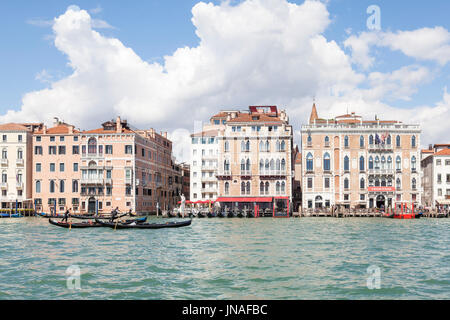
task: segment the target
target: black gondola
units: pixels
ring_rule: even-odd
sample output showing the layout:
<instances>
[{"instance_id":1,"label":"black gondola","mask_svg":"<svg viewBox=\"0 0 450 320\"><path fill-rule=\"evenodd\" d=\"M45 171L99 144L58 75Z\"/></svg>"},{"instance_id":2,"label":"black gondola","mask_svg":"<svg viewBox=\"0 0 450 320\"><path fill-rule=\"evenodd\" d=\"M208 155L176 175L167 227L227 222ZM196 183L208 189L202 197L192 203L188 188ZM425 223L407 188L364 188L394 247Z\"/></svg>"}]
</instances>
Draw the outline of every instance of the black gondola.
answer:
<instances>
[{"instance_id":1,"label":"black gondola","mask_svg":"<svg viewBox=\"0 0 450 320\"><path fill-rule=\"evenodd\" d=\"M217 217L222 218L226 217L226 214L223 212L219 212L217 215Z\"/></svg>"},{"instance_id":2,"label":"black gondola","mask_svg":"<svg viewBox=\"0 0 450 320\"><path fill-rule=\"evenodd\" d=\"M105 226L116 229L151 229L174 228L178 228L187 226L191 225L192 221L192 219L185 221L176 222L158 223L133 223L127 224L116 222L105 222L96 219L97 222Z\"/></svg>"},{"instance_id":3,"label":"black gondola","mask_svg":"<svg viewBox=\"0 0 450 320\"><path fill-rule=\"evenodd\" d=\"M77 223L69 222L56 221L52 219L49 219L49 223L53 225L65 228L87 228L104 227L104 225L97 220L97 218L95 222L91 220L85 222L81 222ZM137 223L137 224L144 223L147 219L147 217L143 217L145 218L131 219L125 220L120 223L124 224L128 224Z\"/></svg>"}]
</instances>

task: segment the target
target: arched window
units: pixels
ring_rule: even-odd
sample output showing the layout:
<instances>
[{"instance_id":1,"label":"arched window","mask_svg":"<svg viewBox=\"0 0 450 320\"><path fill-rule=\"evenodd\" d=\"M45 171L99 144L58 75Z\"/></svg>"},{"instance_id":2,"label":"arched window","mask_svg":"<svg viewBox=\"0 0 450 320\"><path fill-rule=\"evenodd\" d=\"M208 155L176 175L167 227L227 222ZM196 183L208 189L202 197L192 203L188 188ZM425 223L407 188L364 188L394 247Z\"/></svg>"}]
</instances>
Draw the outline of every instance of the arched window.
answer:
<instances>
[{"instance_id":1,"label":"arched window","mask_svg":"<svg viewBox=\"0 0 450 320\"><path fill-rule=\"evenodd\" d=\"M416 158L414 155L411 159L411 168L414 172L416 169Z\"/></svg>"},{"instance_id":2,"label":"arched window","mask_svg":"<svg viewBox=\"0 0 450 320\"><path fill-rule=\"evenodd\" d=\"M259 144L259 146L260 152L264 152L266 150L264 149L265 145L264 142L261 140Z\"/></svg>"},{"instance_id":3,"label":"arched window","mask_svg":"<svg viewBox=\"0 0 450 320\"><path fill-rule=\"evenodd\" d=\"M386 160L385 156L382 156L381 159L381 169L383 169L384 171L385 167Z\"/></svg>"},{"instance_id":4,"label":"arched window","mask_svg":"<svg viewBox=\"0 0 450 320\"><path fill-rule=\"evenodd\" d=\"M229 171L230 169L230 164L229 160L225 159L227 160L224 160L224 171Z\"/></svg>"},{"instance_id":5,"label":"arched window","mask_svg":"<svg viewBox=\"0 0 450 320\"><path fill-rule=\"evenodd\" d=\"M374 140L373 135L370 135L369 138L369 144L372 145L373 145Z\"/></svg>"},{"instance_id":6,"label":"arched window","mask_svg":"<svg viewBox=\"0 0 450 320\"><path fill-rule=\"evenodd\" d=\"M250 142L251 141L247 140L246 141L245 147L247 152L251 151L250 150Z\"/></svg>"},{"instance_id":7,"label":"arched window","mask_svg":"<svg viewBox=\"0 0 450 320\"><path fill-rule=\"evenodd\" d=\"M38 179L35 184L35 187L36 193L40 193L41 191L41 183Z\"/></svg>"},{"instance_id":8,"label":"arched window","mask_svg":"<svg viewBox=\"0 0 450 320\"><path fill-rule=\"evenodd\" d=\"M269 182L266 182L265 185L265 194L268 195L269 193L269 186L270 188Z\"/></svg>"},{"instance_id":9,"label":"arched window","mask_svg":"<svg viewBox=\"0 0 450 320\"><path fill-rule=\"evenodd\" d=\"M229 142L227 141L225 141L224 148L224 152L229 152Z\"/></svg>"},{"instance_id":10,"label":"arched window","mask_svg":"<svg viewBox=\"0 0 450 320\"><path fill-rule=\"evenodd\" d=\"M246 170L249 171L250 171L251 167L250 169L250 159L247 159L246 162Z\"/></svg>"},{"instance_id":11,"label":"arched window","mask_svg":"<svg viewBox=\"0 0 450 320\"><path fill-rule=\"evenodd\" d=\"M349 146L349 140L348 136L345 136L344 139L344 147L348 148Z\"/></svg>"},{"instance_id":12,"label":"arched window","mask_svg":"<svg viewBox=\"0 0 450 320\"><path fill-rule=\"evenodd\" d=\"M307 171L313 171L313 157L311 153L308 153L306 162Z\"/></svg>"},{"instance_id":13,"label":"arched window","mask_svg":"<svg viewBox=\"0 0 450 320\"><path fill-rule=\"evenodd\" d=\"M77 193L78 191L78 182L77 180L73 180L72 183L72 191L73 193Z\"/></svg>"},{"instance_id":14,"label":"arched window","mask_svg":"<svg viewBox=\"0 0 450 320\"><path fill-rule=\"evenodd\" d=\"M350 157L346 156L344 158L344 169L345 171L349 171L350 170L349 167L349 158Z\"/></svg>"},{"instance_id":15,"label":"arched window","mask_svg":"<svg viewBox=\"0 0 450 320\"><path fill-rule=\"evenodd\" d=\"M359 160L360 171L364 171L365 169L365 160L363 156L361 156Z\"/></svg>"},{"instance_id":16,"label":"arched window","mask_svg":"<svg viewBox=\"0 0 450 320\"><path fill-rule=\"evenodd\" d=\"M401 139L400 135L397 135L396 138L396 147L400 147L401 145Z\"/></svg>"},{"instance_id":17,"label":"arched window","mask_svg":"<svg viewBox=\"0 0 450 320\"><path fill-rule=\"evenodd\" d=\"M284 194L285 194L285 189L286 185L284 181L282 181L281 186L281 193Z\"/></svg>"},{"instance_id":18,"label":"arched window","mask_svg":"<svg viewBox=\"0 0 450 320\"><path fill-rule=\"evenodd\" d=\"M387 167L388 169L392 169L392 157L390 156L388 156L387 163Z\"/></svg>"},{"instance_id":19,"label":"arched window","mask_svg":"<svg viewBox=\"0 0 450 320\"><path fill-rule=\"evenodd\" d=\"M5 170L3 171L2 172L2 183L7 183L8 178L7 177L7 171Z\"/></svg>"},{"instance_id":20,"label":"arched window","mask_svg":"<svg viewBox=\"0 0 450 320\"><path fill-rule=\"evenodd\" d=\"M7 159L7 148L3 148L2 151L2 159Z\"/></svg>"},{"instance_id":21,"label":"arched window","mask_svg":"<svg viewBox=\"0 0 450 320\"><path fill-rule=\"evenodd\" d=\"M88 154L96 154L97 152L97 140L93 137L91 137L88 141Z\"/></svg>"},{"instance_id":22,"label":"arched window","mask_svg":"<svg viewBox=\"0 0 450 320\"><path fill-rule=\"evenodd\" d=\"M263 195L264 195L264 189L265 191L264 186L264 182L261 182L260 185L260 194Z\"/></svg>"},{"instance_id":23,"label":"arched window","mask_svg":"<svg viewBox=\"0 0 450 320\"><path fill-rule=\"evenodd\" d=\"M279 181L277 181L276 184L276 194L280 194L280 188L281 186Z\"/></svg>"},{"instance_id":24,"label":"arched window","mask_svg":"<svg viewBox=\"0 0 450 320\"><path fill-rule=\"evenodd\" d=\"M241 161L241 172L244 172L245 170L245 161L243 158Z\"/></svg>"},{"instance_id":25,"label":"arched window","mask_svg":"<svg viewBox=\"0 0 450 320\"><path fill-rule=\"evenodd\" d=\"M328 152L324 154L323 165L324 172L325 171L330 171L330 156Z\"/></svg>"},{"instance_id":26,"label":"arched window","mask_svg":"<svg viewBox=\"0 0 450 320\"><path fill-rule=\"evenodd\" d=\"M401 158L402 157L398 156L396 158L396 170L401 170Z\"/></svg>"},{"instance_id":27,"label":"arched window","mask_svg":"<svg viewBox=\"0 0 450 320\"><path fill-rule=\"evenodd\" d=\"M246 194L246 187L245 182L241 182L241 194L244 195Z\"/></svg>"},{"instance_id":28,"label":"arched window","mask_svg":"<svg viewBox=\"0 0 450 320\"><path fill-rule=\"evenodd\" d=\"M325 145L327 148L329 145L329 138L327 135L324 139Z\"/></svg>"},{"instance_id":29,"label":"arched window","mask_svg":"<svg viewBox=\"0 0 450 320\"><path fill-rule=\"evenodd\" d=\"M229 182L225 182L225 194L227 194L228 196L229 192Z\"/></svg>"},{"instance_id":30,"label":"arched window","mask_svg":"<svg viewBox=\"0 0 450 320\"><path fill-rule=\"evenodd\" d=\"M416 146L416 137L413 135L411 138L411 144L412 148L415 148Z\"/></svg>"},{"instance_id":31,"label":"arched window","mask_svg":"<svg viewBox=\"0 0 450 320\"><path fill-rule=\"evenodd\" d=\"M273 171L275 170L275 163L274 159L271 159L270 162L270 170Z\"/></svg>"},{"instance_id":32,"label":"arched window","mask_svg":"<svg viewBox=\"0 0 450 320\"><path fill-rule=\"evenodd\" d=\"M378 187L380 186L380 181L377 177L375 181L375 186Z\"/></svg>"},{"instance_id":33,"label":"arched window","mask_svg":"<svg viewBox=\"0 0 450 320\"><path fill-rule=\"evenodd\" d=\"M23 152L22 148L19 148L17 152L17 159L23 159Z\"/></svg>"},{"instance_id":34,"label":"arched window","mask_svg":"<svg viewBox=\"0 0 450 320\"><path fill-rule=\"evenodd\" d=\"M344 180L344 189L349 189L349 180L350 179L346 178Z\"/></svg>"},{"instance_id":35,"label":"arched window","mask_svg":"<svg viewBox=\"0 0 450 320\"><path fill-rule=\"evenodd\" d=\"M416 183L417 185L416 180L416 178L413 178L412 181L412 188L413 190L416 189Z\"/></svg>"},{"instance_id":36,"label":"arched window","mask_svg":"<svg viewBox=\"0 0 450 320\"><path fill-rule=\"evenodd\" d=\"M55 184L54 180L50 180L50 186L49 190L50 188L50 193L54 193L55 191Z\"/></svg>"},{"instance_id":37,"label":"arched window","mask_svg":"<svg viewBox=\"0 0 450 320\"><path fill-rule=\"evenodd\" d=\"M265 151L270 152L270 145L269 141L266 141Z\"/></svg>"},{"instance_id":38,"label":"arched window","mask_svg":"<svg viewBox=\"0 0 450 320\"><path fill-rule=\"evenodd\" d=\"M388 135L387 138L387 145L391 145L391 135Z\"/></svg>"},{"instance_id":39,"label":"arched window","mask_svg":"<svg viewBox=\"0 0 450 320\"><path fill-rule=\"evenodd\" d=\"M392 187L392 180L390 177L388 180L388 186L391 187Z\"/></svg>"},{"instance_id":40,"label":"arched window","mask_svg":"<svg viewBox=\"0 0 450 320\"><path fill-rule=\"evenodd\" d=\"M261 159L260 160L259 168L260 172L263 172L264 168L264 161L265 160Z\"/></svg>"},{"instance_id":41,"label":"arched window","mask_svg":"<svg viewBox=\"0 0 450 320\"><path fill-rule=\"evenodd\" d=\"M281 170L281 164L280 159L277 159L276 162L276 170L279 171Z\"/></svg>"},{"instance_id":42,"label":"arched window","mask_svg":"<svg viewBox=\"0 0 450 320\"><path fill-rule=\"evenodd\" d=\"M281 162L281 170L283 173L286 169L286 163L285 159L282 159Z\"/></svg>"},{"instance_id":43,"label":"arched window","mask_svg":"<svg viewBox=\"0 0 450 320\"><path fill-rule=\"evenodd\" d=\"M373 157L371 155L369 158L369 170L373 169L374 167Z\"/></svg>"},{"instance_id":44,"label":"arched window","mask_svg":"<svg viewBox=\"0 0 450 320\"><path fill-rule=\"evenodd\" d=\"M401 182L400 178L397 178L396 181L396 187L399 191L401 188Z\"/></svg>"},{"instance_id":45,"label":"arched window","mask_svg":"<svg viewBox=\"0 0 450 320\"><path fill-rule=\"evenodd\" d=\"M380 160L379 156L376 156L375 159L375 169L380 169Z\"/></svg>"},{"instance_id":46,"label":"arched window","mask_svg":"<svg viewBox=\"0 0 450 320\"><path fill-rule=\"evenodd\" d=\"M244 152L246 151L246 145L244 140L242 141L241 142L241 151Z\"/></svg>"},{"instance_id":47,"label":"arched window","mask_svg":"<svg viewBox=\"0 0 450 320\"><path fill-rule=\"evenodd\" d=\"M247 195L250 195L251 191L251 183L248 181L246 184L246 189Z\"/></svg>"},{"instance_id":48,"label":"arched window","mask_svg":"<svg viewBox=\"0 0 450 320\"><path fill-rule=\"evenodd\" d=\"M281 150L279 151L285 151L286 145L285 141L283 141L285 140L281 141Z\"/></svg>"},{"instance_id":49,"label":"arched window","mask_svg":"<svg viewBox=\"0 0 450 320\"><path fill-rule=\"evenodd\" d=\"M386 180L387 179L383 178L381 180L381 185L382 187L386 187Z\"/></svg>"},{"instance_id":50,"label":"arched window","mask_svg":"<svg viewBox=\"0 0 450 320\"><path fill-rule=\"evenodd\" d=\"M60 180L60 193L64 193L65 191L65 182L64 180Z\"/></svg>"},{"instance_id":51,"label":"arched window","mask_svg":"<svg viewBox=\"0 0 450 320\"><path fill-rule=\"evenodd\" d=\"M310 145L312 144L312 138L310 134L308 134L307 140L307 144Z\"/></svg>"},{"instance_id":52,"label":"arched window","mask_svg":"<svg viewBox=\"0 0 450 320\"><path fill-rule=\"evenodd\" d=\"M360 147L363 148L364 146L364 137L362 136L360 136Z\"/></svg>"},{"instance_id":53,"label":"arched window","mask_svg":"<svg viewBox=\"0 0 450 320\"><path fill-rule=\"evenodd\" d=\"M270 160L266 159L265 164L265 171L268 172L269 172L269 167L270 169L269 165L269 161Z\"/></svg>"},{"instance_id":54,"label":"arched window","mask_svg":"<svg viewBox=\"0 0 450 320\"><path fill-rule=\"evenodd\" d=\"M365 182L364 178L361 178L360 181L360 189L364 189L365 187Z\"/></svg>"}]
</instances>

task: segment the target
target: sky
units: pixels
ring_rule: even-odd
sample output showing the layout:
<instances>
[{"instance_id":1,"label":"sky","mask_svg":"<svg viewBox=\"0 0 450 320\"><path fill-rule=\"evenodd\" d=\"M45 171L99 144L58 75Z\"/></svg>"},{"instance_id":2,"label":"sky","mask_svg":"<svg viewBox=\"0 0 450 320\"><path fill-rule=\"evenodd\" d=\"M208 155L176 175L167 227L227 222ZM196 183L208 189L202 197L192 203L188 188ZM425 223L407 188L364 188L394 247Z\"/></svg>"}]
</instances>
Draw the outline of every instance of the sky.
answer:
<instances>
[{"instance_id":1,"label":"sky","mask_svg":"<svg viewBox=\"0 0 450 320\"><path fill-rule=\"evenodd\" d=\"M358 0L299 1L289 0L195 1L188 0L82 1L49 0L31 1L0 1L0 37L3 43L0 56L0 123L40 121L50 124L55 116L84 129L97 128L103 122L119 115L136 127L144 129L152 127L159 131L167 131L173 141L177 158L186 160L189 135L198 121L207 122L210 116L222 109L245 109L250 105L274 105L287 110L298 143L300 126L307 122L314 98L320 117L329 119L352 110L368 119L379 118L421 124L423 132L420 143L424 147L431 143L450 143L450 23L448 17L450 2L446 0L414 1L372 1ZM375 11L367 10L372 5L377 6Z\"/></svg>"}]
</instances>

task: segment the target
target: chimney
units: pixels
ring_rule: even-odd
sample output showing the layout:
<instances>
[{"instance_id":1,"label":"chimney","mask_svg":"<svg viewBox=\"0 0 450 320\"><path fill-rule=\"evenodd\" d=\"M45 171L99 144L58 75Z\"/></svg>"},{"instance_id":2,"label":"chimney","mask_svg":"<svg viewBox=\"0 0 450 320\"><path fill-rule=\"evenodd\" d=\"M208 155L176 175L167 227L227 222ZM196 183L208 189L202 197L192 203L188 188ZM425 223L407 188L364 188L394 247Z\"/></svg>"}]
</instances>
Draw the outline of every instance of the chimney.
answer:
<instances>
[{"instance_id":1,"label":"chimney","mask_svg":"<svg viewBox=\"0 0 450 320\"><path fill-rule=\"evenodd\" d=\"M53 126L58 126L59 124L59 118L57 117L52 118L54 119L53 124Z\"/></svg>"},{"instance_id":2,"label":"chimney","mask_svg":"<svg viewBox=\"0 0 450 320\"><path fill-rule=\"evenodd\" d=\"M122 131L122 125L120 116L119 115L116 119L116 131L117 133L121 133Z\"/></svg>"},{"instance_id":3,"label":"chimney","mask_svg":"<svg viewBox=\"0 0 450 320\"><path fill-rule=\"evenodd\" d=\"M47 134L47 127L45 124L43 127L43 134Z\"/></svg>"},{"instance_id":4,"label":"chimney","mask_svg":"<svg viewBox=\"0 0 450 320\"><path fill-rule=\"evenodd\" d=\"M73 125L69 125L71 126L68 126L68 130L69 134L73 134L74 130L74 126Z\"/></svg>"},{"instance_id":5,"label":"chimney","mask_svg":"<svg viewBox=\"0 0 450 320\"><path fill-rule=\"evenodd\" d=\"M429 148L427 149L432 150L433 150L433 148L432 144L429 144Z\"/></svg>"}]
</instances>

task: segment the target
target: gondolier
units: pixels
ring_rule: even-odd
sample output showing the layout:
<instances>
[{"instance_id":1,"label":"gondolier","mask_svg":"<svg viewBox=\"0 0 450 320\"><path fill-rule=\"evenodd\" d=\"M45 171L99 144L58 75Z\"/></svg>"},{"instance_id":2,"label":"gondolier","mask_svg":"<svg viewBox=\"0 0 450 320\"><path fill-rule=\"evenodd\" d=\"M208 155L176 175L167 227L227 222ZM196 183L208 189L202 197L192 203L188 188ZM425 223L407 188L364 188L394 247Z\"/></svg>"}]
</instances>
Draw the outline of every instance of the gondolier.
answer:
<instances>
[{"instance_id":1,"label":"gondolier","mask_svg":"<svg viewBox=\"0 0 450 320\"><path fill-rule=\"evenodd\" d=\"M62 220L60 221L63 222L68 222L68 218L70 217L70 211L71 210L67 209L64 214L64 216Z\"/></svg>"}]
</instances>

